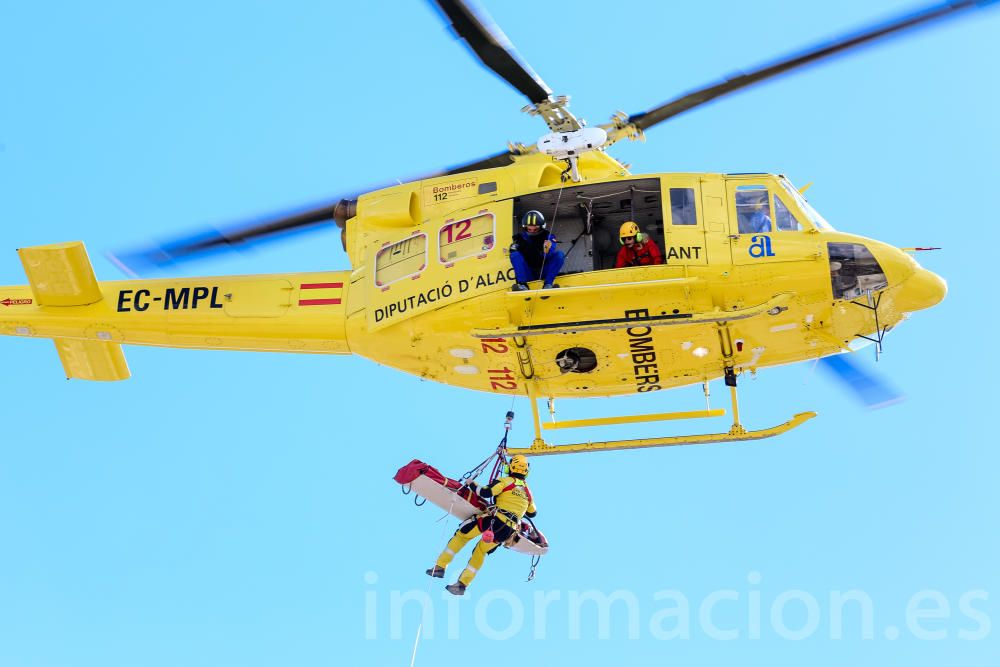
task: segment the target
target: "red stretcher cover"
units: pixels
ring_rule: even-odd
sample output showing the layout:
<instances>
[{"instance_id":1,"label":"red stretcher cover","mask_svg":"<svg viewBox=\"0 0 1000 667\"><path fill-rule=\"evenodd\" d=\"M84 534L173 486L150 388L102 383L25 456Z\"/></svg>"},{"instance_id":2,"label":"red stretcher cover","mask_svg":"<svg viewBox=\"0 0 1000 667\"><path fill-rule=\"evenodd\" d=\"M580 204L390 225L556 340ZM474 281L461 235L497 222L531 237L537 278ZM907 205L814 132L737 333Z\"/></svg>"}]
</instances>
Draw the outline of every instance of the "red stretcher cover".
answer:
<instances>
[{"instance_id":1,"label":"red stretcher cover","mask_svg":"<svg viewBox=\"0 0 1000 667\"><path fill-rule=\"evenodd\" d=\"M424 462L415 459L399 469L394 477L394 481L404 486L408 486L412 492L424 498L463 521L488 509L489 504L457 480L446 477L435 468ZM531 555L544 555L548 550L548 544L543 534L527 521L522 521L518 539L510 548L517 551Z\"/></svg>"}]
</instances>

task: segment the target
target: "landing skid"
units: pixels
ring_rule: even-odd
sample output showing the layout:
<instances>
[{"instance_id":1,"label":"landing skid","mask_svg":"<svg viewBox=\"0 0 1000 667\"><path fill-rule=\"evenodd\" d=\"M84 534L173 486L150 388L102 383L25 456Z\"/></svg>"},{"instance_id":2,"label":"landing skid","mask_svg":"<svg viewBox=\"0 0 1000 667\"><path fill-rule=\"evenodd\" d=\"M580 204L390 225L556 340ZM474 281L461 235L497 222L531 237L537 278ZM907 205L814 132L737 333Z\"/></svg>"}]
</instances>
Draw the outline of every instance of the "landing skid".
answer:
<instances>
[{"instance_id":1,"label":"landing skid","mask_svg":"<svg viewBox=\"0 0 1000 667\"><path fill-rule=\"evenodd\" d=\"M562 445L551 445L545 442L541 435L542 431L536 396L529 394L533 414L535 439L529 448L508 448L509 455L521 454L531 456L620 450L758 440L783 434L813 418L818 414L812 411L798 413L785 423L764 429L747 431L740 421L736 374L732 367L727 365L725 375L726 384L730 391L733 423L727 433L718 433L607 441L601 441ZM696 411L633 416L587 419L546 425L550 428L571 428L678 419L688 419L720 416L725 410Z\"/></svg>"},{"instance_id":2,"label":"landing skid","mask_svg":"<svg viewBox=\"0 0 1000 667\"><path fill-rule=\"evenodd\" d=\"M602 451L610 451L659 447L708 444L712 443L752 441L780 435L806 422L818 414L810 411L796 414L787 422L767 429L748 431L736 424L726 433L708 434L594 442L562 445L549 445L538 437L529 448L508 448L509 455L522 454L528 456L537 456Z\"/></svg>"}]
</instances>

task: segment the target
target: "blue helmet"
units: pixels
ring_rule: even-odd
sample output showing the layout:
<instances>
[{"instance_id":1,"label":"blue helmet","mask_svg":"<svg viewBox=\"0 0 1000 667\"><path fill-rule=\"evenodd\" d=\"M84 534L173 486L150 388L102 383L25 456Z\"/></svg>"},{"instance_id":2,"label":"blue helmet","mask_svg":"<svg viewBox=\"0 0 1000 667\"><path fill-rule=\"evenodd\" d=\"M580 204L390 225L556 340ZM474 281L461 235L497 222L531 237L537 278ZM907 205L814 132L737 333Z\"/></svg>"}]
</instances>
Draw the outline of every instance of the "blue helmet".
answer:
<instances>
[{"instance_id":1,"label":"blue helmet","mask_svg":"<svg viewBox=\"0 0 1000 667\"><path fill-rule=\"evenodd\" d=\"M538 226L545 230L547 224L544 215L540 212L536 210L529 210L521 217L521 227L525 228L530 225Z\"/></svg>"}]
</instances>

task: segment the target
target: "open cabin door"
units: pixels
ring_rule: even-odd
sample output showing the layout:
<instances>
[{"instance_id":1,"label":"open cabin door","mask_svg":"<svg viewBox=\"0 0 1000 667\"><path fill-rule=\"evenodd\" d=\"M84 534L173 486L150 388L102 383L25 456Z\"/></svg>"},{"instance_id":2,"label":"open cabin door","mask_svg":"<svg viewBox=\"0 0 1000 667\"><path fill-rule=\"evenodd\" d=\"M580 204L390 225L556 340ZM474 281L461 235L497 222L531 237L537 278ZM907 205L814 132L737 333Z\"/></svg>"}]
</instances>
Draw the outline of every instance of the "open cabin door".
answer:
<instances>
[{"instance_id":1,"label":"open cabin door","mask_svg":"<svg viewBox=\"0 0 1000 667\"><path fill-rule=\"evenodd\" d=\"M664 195L659 177L641 177L552 188L547 190L519 196L514 199L513 234L520 232L519 220L528 210L537 210L546 218L549 231L557 237L559 249L565 253L566 260L559 275L586 273L614 268L620 247L619 232L621 225L627 221L634 221L642 233L653 240L661 250L664 245Z\"/></svg>"}]
</instances>

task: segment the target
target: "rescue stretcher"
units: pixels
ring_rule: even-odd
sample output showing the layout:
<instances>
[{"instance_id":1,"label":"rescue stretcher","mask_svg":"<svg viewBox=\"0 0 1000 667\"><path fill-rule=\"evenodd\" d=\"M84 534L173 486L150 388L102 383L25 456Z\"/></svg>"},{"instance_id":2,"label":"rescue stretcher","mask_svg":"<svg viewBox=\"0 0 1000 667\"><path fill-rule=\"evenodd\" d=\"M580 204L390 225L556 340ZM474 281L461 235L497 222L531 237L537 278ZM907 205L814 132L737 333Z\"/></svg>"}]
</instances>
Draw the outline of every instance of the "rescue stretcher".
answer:
<instances>
[{"instance_id":1,"label":"rescue stretcher","mask_svg":"<svg viewBox=\"0 0 1000 667\"><path fill-rule=\"evenodd\" d=\"M460 481L446 477L435 468L424 462L414 459L397 471L394 480L402 486L404 493L413 493L423 498L462 521L490 510L491 506ZM510 544L504 544L507 548L535 557L546 555L549 545L544 535L528 520L522 520L519 532Z\"/></svg>"}]
</instances>

